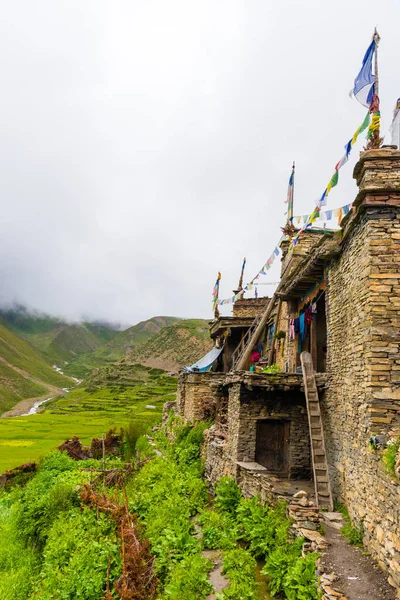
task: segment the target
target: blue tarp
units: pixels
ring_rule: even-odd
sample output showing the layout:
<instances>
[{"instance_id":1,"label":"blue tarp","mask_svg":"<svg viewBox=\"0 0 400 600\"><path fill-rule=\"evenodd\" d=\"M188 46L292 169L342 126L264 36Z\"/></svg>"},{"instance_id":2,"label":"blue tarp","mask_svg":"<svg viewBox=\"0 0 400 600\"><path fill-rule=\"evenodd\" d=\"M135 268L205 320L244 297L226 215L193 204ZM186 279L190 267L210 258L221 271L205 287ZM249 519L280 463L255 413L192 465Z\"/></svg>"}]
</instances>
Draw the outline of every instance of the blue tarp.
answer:
<instances>
[{"instance_id":1,"label":"blue tarp","mask_svg":"<svg viewBox=\"0 0 400 600\"><path fill-rule=\"evenodd\" d=\"M202 358L191 366L185 366L183 370L186 372L205 372L209 370L214 362L218 357L223 349L223 345L220 349L216 346Z\"/></svg>"}]
</instances>

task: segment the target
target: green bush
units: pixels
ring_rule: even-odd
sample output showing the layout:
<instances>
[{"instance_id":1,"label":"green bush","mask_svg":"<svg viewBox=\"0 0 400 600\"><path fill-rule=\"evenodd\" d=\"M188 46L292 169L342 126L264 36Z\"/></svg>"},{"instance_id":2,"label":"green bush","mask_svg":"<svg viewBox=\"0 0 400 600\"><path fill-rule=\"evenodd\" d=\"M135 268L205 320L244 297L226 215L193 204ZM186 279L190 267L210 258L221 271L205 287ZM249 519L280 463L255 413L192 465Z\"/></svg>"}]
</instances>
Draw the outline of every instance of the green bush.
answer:
<instances>
[{"instance_id":1,"label":"green bush","mask_svg":"<svg viewBox=\"0 0 400 600\"><path fill-rule=\"evenodd\" d=\"M40 567L40 557L32 548L26 547L23 540L19 534L15 514L15 509L18 504L18 494L14 492L10 494L1 493L0 497L0 598L3 600L28 600L32 589L32 581L38 572Z\"/></svg>"},{"instance_id":2,"label":"green bush","mask_svg":"<svg viewBox=\"0 0 400 600\"><path fill-rule=\"evenodd\" d=\"M20 501L16 508L16 524L21 537L26 542L41 550L44 546L51 526L61 513L66 512L79 505L79 498L77 487L83 479L78 469L78 464L63 453L56 452L49 455L42 463L36 477L29 482L21 492Z\"/></svg>"},{"instance_id":3,"label":"green bush","mask_svg":"<svg viewBox=\"0 0 400 600\"><path fill-rule=\"evenodd\" d=\"M237 523L240 531L239 538L248 543L250 553L256 557L261 557L266 556L276 545L286 545L288 540L288 534L290 526L290 522L286 517L286 507L285 503L280 504L277 508L263 507L255 496L254 497L250 499L242 499L238 505L237 510Z\"/></svg>"},{"instance_id":4,"label":"green bush","mask_svg":"<svg viewBox=\"0 0 400 600\"><path fill-rule=\"evenodd\" d=\"M286 576L284 582L283 590L287 600L318 600L323 595L318 591L316 583L316 562L318 559L318 555L314 553L309 553L303 558L298 558L289 568Z\"/></svg>"},{"instance_id":5,"label":"green bush","mask_svg":"<svg viewBox=\"0 0 400 600\"><path fill-rule=\"evenodd\" d=\"M137 439L135 449L140 452L140 457L141 459L156 456L156 453L154 447L150 444L148 439L146 435L142 435Z\"/></svg>"},{"instance_id":6,"label":"green bush","mask_svg":"<svg viewBox=\"0 0 400 600\"><path fill-rule=\"evenodd\" d=\"M99 600L105 592L108 566L110 563L110 582L116 581L121 573L121 558L114 525L104 514L97 514L89 509L73 511L60 517L54 524L49 533L45 550L43 564L31 597L32 600L51 600L55 598L95 600Z\"/></svg>"},{"instance_id":7,"label":"green bush","mask_svg":"<svg viewBox=\"0 0 400 600\"><path fill-rule=\"evenodd\" d=\"M363 525L361 522L358 526L354 526L350 521L344 525L340 530L341 534L347 539L350 544L355 546L362 547L363 543L364 531Z\"/></svg>"},{"instance_id":8,"label":"green bush","mask_svg":"<svg viewBox=\"0 0 400 600\"><path fill-rule=\"evenodd\" d=\"M299 537L296 541L290 544L280 545L272 549L266 558L266 563L262 571L263 574L268 576L270 591L273 597L284 592L284 582L289 570L301 555L303 539Z\"/></svg>"},{"instance_id":9,"label":"green bush","mask_svg":"<svg viewBox=\"0 0 400 600\"><path fill-rule=\"evenodd\" d=\"M209 581L208 574L212 566L210 561L197 554L192 556L187 556L172 569L166 582L164 593L161 597L162 600L202 600L206 598L213 589Z\"/></svg>"},{"instance_id":10,"label":"green bush","mask_svg":"<svg viewBox=\"0 0 400 600\"><path fill-rule=\"evenodd\" d=\"M349 512L344 504L335 504L335 510L342 513L345 521L345 525L340 529L340 533L345 537L351 545L355 545L359 547L363 546L364 529L362 521L357 525L353 525L350 518Z\"/></svg>"},{"instance_id":11,"label":"green bush","mask_svg":"<svg viewBox=\"0 0 400 600\"><path fill-rule=\"evenodd\" d=\"M384 452L383 456L383 460L389 473L393 476L396 474L395 470L397 457L400 447L400 436L395 440L390 440Z\"/></svg>"},{"instance_id":12,"label":"green bush","mask_svg":"<svg viewBox=\"0 0 400 600\"><path fill-rule=\"evenodd\" d=\"M137 442L140 437L144 435L148 427L147 423L135 420L136 421L131 421L125 426L124 431L124 440L123 453L126 460L130 459L135 455Z\"/></svg>"},{"instance_id":13,"label":"green bush","mask_svg":"<svg viewBox=\"0 0 400 600\"><path fill-rule=\"evenodd\" d=\"M206 424L199 424L194 427L188 426L180 421L171 419L169 426L169 433L176 443L172 443L162 430L156 434L157 444L163 452L163 457L158 457L146 464L132 481L127 486L130 510L137 513L144 526L145 533L152 545L152 551L156 557L155 567L162 584L168 584L170 590L172 583L170 575L183 560L193 560L201 553L201 542L193 536L193 523L190 518L204 508L208 499L207 488L201 476L202 468L200 457L200 446Z\"/></svg>"},{"instance_id":14,"label":"green bush","mask_svg":"<svg viewBox=\"0 0 400 600\"><path fill-rule=\"evenodd\" d=\"M245 550L241 548L236 548L225 553L223 560L223 573L230 579L230 585L216 596L220 600L230 599L235 600L257 600L257 586L255 577L256 565L255 559Z\"/></svg>"},{"instance_id":15,"label":"green bush","mask_svg":"<svg viewBox=\"0 0 400 600\"><path fill-rule=\"evenodd\" d=\"M205 510L199 515L198 522L202 527L202 536L204 548L211 549L221 549L226 550L234 548L236 544L237 534L237 530L235 522L227 515L223 515L215 511L209 510Z\"/></svg>"},{"instance_id":16,"label":"green bush","mask_svg":"<svg viewBox=\"0 0 400 600\"><path fill-rule=\"evenodd\" d=\"M216 487L214 503L215 508L221 512L232 516L236 516L236 511L242 496L241 492L235 481L229 477L222 477Z\"/></svg>"}]
</instances>

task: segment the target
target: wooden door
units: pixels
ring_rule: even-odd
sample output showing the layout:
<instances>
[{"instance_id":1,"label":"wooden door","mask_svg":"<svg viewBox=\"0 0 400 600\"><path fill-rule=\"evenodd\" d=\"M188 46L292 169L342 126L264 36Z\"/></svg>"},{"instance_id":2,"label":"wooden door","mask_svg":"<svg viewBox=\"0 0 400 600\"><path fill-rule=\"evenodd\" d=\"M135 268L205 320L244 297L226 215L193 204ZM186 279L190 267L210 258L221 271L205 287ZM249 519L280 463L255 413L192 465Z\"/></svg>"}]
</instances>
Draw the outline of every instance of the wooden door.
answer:
<instances>
[{"instance_id":1,"label":"wooden door","mask_svg":"<svg viewBox=\"0 0 400 600\"><path fill-rule=\"evenodd\" d=\"M273 420L260 420L257 422L256 439L256 462L267 468L272 473L280 474L282 476L287 476L288 468L288 435L289 423L285 421Z\"/></svg>"}]
</instances>

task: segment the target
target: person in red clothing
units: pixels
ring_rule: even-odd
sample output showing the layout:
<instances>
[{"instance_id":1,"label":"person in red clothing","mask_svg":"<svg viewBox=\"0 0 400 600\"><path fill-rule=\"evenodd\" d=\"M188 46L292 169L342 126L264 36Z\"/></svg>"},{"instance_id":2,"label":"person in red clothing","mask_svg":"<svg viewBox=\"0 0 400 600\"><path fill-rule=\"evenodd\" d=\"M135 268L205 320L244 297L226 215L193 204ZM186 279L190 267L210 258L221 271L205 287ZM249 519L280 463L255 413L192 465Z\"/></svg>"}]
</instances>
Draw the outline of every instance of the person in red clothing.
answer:
<instances>
[{"instance_id":1,"label":"person in red clothing","mask_svg":"<svg viewBox=\"0 0 400 600\"><path fill-rule=\"evenodd\" d=\"M253 364L257 364L259 361L261 357L260 353L257 348L254 348L252 352L251 358Z\"/></svg>"}]
</instances>

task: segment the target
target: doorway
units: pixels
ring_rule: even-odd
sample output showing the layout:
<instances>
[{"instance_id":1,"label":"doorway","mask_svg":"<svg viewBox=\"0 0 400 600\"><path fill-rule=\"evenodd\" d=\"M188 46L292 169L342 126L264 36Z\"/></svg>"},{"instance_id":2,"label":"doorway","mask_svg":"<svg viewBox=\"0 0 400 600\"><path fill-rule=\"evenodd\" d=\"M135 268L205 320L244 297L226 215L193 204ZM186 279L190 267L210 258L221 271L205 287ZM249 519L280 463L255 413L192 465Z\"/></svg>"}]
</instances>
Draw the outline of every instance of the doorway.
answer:
<instances>
[{"instance_id":1,"label":"doorway","mask_svg":"<svg viewBox=\"0 0 400 600\"><path fill-rule=\"evenodd\" d=\"M283 476L287 476L288 472L288 452L289 430L289 422L281 420L258 420L256 431L256 462L266 468L270 472Z\"/></svg>"}]
</instances>

